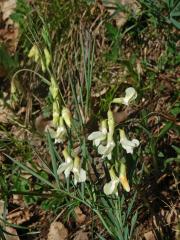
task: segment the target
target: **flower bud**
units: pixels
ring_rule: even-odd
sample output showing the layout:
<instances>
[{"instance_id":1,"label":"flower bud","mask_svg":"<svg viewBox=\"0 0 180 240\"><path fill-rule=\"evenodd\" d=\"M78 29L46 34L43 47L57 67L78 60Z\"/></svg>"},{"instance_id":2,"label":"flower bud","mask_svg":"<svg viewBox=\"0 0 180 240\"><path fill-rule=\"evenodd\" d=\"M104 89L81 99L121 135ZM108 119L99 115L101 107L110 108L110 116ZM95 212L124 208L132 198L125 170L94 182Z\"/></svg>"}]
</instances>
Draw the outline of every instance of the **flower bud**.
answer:
<instances>
[{"instance_id":1,"label":"flower bud","mask_svg":"<svg viewBox=\"0 0 180 240\"><path fill-rule=\"evenodd\" d=\"M60 110L59 105L57 101L54 101L53 104L53 124L56 126L58 126L59 122L60 114Z\"/></svg>"},{"instance_id":2,"label":"flower bud","mask_svg":"<svg viewBox=\"0 0 180 240\"><path fill-rule=\"evenodd\" d=\"M108 116L108 124L110 136L112 136L113 138L115 124L114 119L113 112L109 109L107 114Z\"/></svg>"},{"instance_id":3,"label":"flower bud","mask_svg":"<svg viewBox=\"0 0 180 240\"><path fill-rule=\"evenodd\" d=\"M70 129L71 127L71 113L69 109L65 107L63 107L62 112L62 117L64 120L66 124Z\"/></svg>"},{"instance_id":4,"label":"flower bud","mask_svg":"<svg viewBox=\"0 0 180 240\"><path fill-rule=\"evenodd\" d=\"M77 155L74 160L74 164L73 171L75 172L79 172L80 168L80 159Z\"/></svg>"},{"instance_id":5,"label":"flower bud","mask_svg":"<svg viewBox=\"0 0 180 240\"><path fill-rule=\"evenodd\" d=\"M120 177L119 178L121 183L124 190L128 192L130 191L130 187L126 176L126 167L124 163L121 163L120 170Z\"/></svg>"},{"instance_id":6,"label":"flower bud","mask_svg":"<svg viewBox=\"0 0 180 240\"><path fill-rule=\"evenodd\" d=\"M39 56L39 51L36 45L33 45L29 52L28 57L30 58L34 58L35 62L38 62L40 55Z\"/></svg>"},{"instance_id":7,"label":"flower bud","mask_svg":"<svg viewBox=\"0 0 180 240\"><path fill-rule=\"evenodd\" d=\"M51 61L51 56L47 48L45 48L44 51L45 58L46 64L47 69L48 68Z\"/></svg>"},{"instance_id":8,"label":"flower bud","mask_svg":"<svg viewBox=\"0 0 180 240\"><path fill-rule=\"evenodd\" d=\"M59 90L58 85L54 78L52 76L51 78L51 86L50 84L49 90L54 100L57 98Z\"/></svg>"},{"instance_id":9,"label":"flower bud","mask_svg":"<svg viewBox=\"0 0 180 240\"><path fill-rule=\"evenodd\" d=\"M43 59L41 59L40 62L42 71L43 71L44 74L46 70L46 68L44 64Z\"/></svg>"}]
</instances>

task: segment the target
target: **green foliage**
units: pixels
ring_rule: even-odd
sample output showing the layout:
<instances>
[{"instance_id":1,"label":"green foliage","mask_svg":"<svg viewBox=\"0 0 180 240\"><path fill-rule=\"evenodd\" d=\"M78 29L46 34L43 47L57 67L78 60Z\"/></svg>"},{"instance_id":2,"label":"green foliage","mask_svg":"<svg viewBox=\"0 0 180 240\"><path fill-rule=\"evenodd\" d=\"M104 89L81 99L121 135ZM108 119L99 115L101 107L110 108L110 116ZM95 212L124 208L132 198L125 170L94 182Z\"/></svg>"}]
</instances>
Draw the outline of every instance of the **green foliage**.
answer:
<instances>
[{"instance_id":1,"label":"green foliage","mask_svg":"<svg viewBox=\"0 0 180 240\"><path fill-rule=\"evenodd\" d=\"M169 13L169 17L168 17L170 22L178 29L180 29L180 2L177 0L166 0L166 3L168 7Z\"/></svg>"},{"instance_id":2,"label":"green foliage","mask_svg":"<svg viewBox=\"0 0 180 240\"><path fill-rule=\"evenodd\" d=\"M6 46L0 45L0 65L4 67L7 71L9 71L13 72L18 66L18 60L16 55L14 56L10 56L10 55L7 51L5 47Z\"/></svg>"},{"instance_id":3,"label":"green foliage","mask_svg":"<svg viewBox=\"0 0 180 240\"><path fill-rule=\"evenodd\" d=\"M158 173L165 171L172 164L179 163L179 147L173 144L172 148L174 156L169 158L159 145L167 140L170 130L178 134L178 128L174 122L162 119L159 132L155 134L149 123L149 118L154 105L154 94L158 96L167 88L159 87L159 73L166 73L174 70L180 61L177 51L177 45L178 37L169 35L173 26L179 28L179 1L163 1L141 0L141 12L135 17L130 14L127 23L120 30L109 21L105 24L108 53L103 52L103 59L99 58L96 43L98 37L88 32L84 38L84 31L89 25L82 26L82 13L87 15L85 19L88 23L88 18L94 21L94 16L88 15L89 7L95 1L61 1L53 0L50 5L43 5L42 11L42 2L32 7L24 0L18 0L16 12L12 15L12 19L19 23L21 30L21 51L28 60L24 62L25 69L20 69L13 78L24 72L36 77L52 88L52 78L59 88L58 102L61 108L70 105L73 112L72 128L66 126L68 142L56 146L53 141L49 130L47 137L45 149L49 151L51 162L47 164L43 159L41 171L32 160L32 148L27 141L19 141L8 134L8 140L4 139L0 140L0 149L14 147L13 157L6 155L12 162L2 170L0 176L8 174L5 178L0 177L0 184L2 192L1 197L7 201L9 195L7 187L11 184L12 192L22 194L27 204L40 203L43 209L53 211L56 215L64 208L64 222L74 215L74 208L81 204L85 206L99 218L104 228L111 238L117 240L132 240L138 217L138 212L135 208L137 192L133 186L143 184L143 178L136 174L142 164L142 176L150 175L154 170ZM92 120L102 119L111 107L111 102L117 95L122 93L125 85L133 85L138 91L138 101L131 108L136 111L132 118L116 124L114 138L116 145L112 160L103 159L102 167L105 175L101 178L96 176L96 182L92 182L88 179L85 183L80 183L76 186L72 180L72 173L68 178L60 179L57 171L59 166L64 160L61 155L62 149L66 144L69 154L73 154L74 146L77 146L83 160L82 168L86 170L89 166L94 164L96 148L91 155L92 147L87 140L87 121ZM118 188L119 196L108 197L102 192L104 181L109 180L108 168L112 163L116 174L119 169L120 160L127 163L128 177L133 187L130 193L124 194L122 189ZM137 43L141 38L134 39L148 30L152 30L152 34L155 38L160 28L164 29L167 40L165 48L158 59L141 58L140 47L143 42ZM132 156L124 151L120 145L118 131L120 127L128 131L133 129L134 134L141 138L141 145L137 152ZM91 117L94 108L91 97L91 91L95 74L97 80L101 76L105 82L112 85L103 97L95 99L99 108ZM111 84L111 77L114 73L114 69L110 69L113 74L109 71L109 62L117 67L121 66L128 73L122 81ZM58 99L50 93L43 102L43 111L45 116L50 117L52 113L52 104ZM5 53L4 48L0 48L1 63L6 67L14 68L18 65L14 59ZM179 113L178 93L175 89L169 106L171 114L177 117ZM122 46L128 43L128 39L133 39L137 47L127 55ZM34 62L28 55L34 45L38 50L38 61ZM48 63L43 49L48 50L50 60L43 71L42 64ZM100 66L104 68L106 76L101 73L94 73L95 68ZM139 59L144 73L138 73L136 66ZM22 170L30 175L32 180L23 178L21 174ZM124 6L117 5L115 10L129 12ZM148 166L143 161L146 155L151 160ZM150 108L142 107L146 99L149 104ZM16 154L22 157L22 161L16 158ZM106 239L98 233L98 239ZM124 110L125 106L120 106L119 111ZM98 91L95 84L94 90Z\"/></svg>"}]
</instances>

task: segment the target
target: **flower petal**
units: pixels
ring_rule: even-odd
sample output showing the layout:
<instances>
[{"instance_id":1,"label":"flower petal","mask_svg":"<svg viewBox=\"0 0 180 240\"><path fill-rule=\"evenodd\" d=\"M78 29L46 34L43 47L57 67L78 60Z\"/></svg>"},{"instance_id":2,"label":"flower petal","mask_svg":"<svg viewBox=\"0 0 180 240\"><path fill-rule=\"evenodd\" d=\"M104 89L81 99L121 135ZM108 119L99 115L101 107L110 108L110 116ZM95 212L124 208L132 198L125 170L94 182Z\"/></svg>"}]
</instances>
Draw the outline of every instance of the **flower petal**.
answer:
<instances>
[{"instance_id":1,"label":"flower petal","mask_svg":"<svg viewBox=\"0 0 180 240\"><path fill-rule=\"evenodd\" d=\"M122 146L122 148L123 148L125 149L127 153L129 153L133 154L133 150L134 148L139 146L139 141L136 139L131 140L131 141L127 139L126 134L125 136L125 131L122 129L120 129L120 142Z\"/></svg>"},{"instance_id":2,"label":"flower petal","mask_svg":"<svg viewBox=\"0 0 180 240\"><path fill-rule=\"evenodd\" d=\"M73 170L72 170L74 174L74 184L77 185L77 183L85 182L86 180L86 171L84 169L80 169L80 171L76 170L78 169L73 168Z\"/></svg>"},{"instance_id":3,"label":"flower petal","mask_svg":"<svg viewBox=\"0 0 180 240\"><path fill-rule=\"evenodd\" d=\"M112 150L114 149L115 145L114 141L109 142L106 146L100 145L99 145L98 149L98 153L101 155L103 155L103 158L108 157L109 160L111 160L112 154Z\"/></svg>"},{"instance_id":4,"label":"flower petal","mask_svg":"<svg viewBox=\"0 0 180 240\"><path fill-rule=\"evenodd\" d=\"M64 172L65 172L67 168L68 170L66 173L66 175L70 176L68 174L69 169L72 167L72 163L71 162L69 163L63 162L65 163L61 163L59 167L58 166L57 174L60 175ZM70 175L70 172L69 173Z\"/></svg>"},{"instance_id":5,"label":"flower petal","mask_svg":"<svg viewBox=\"0 0 180 240\"><path fill-rule=\"evenodd\" d=\"M119 181L115 180L111 180L110 182L105 184L103 190L106 195L116 194L115 193L117 192L117 188Z\"/></svg>"},{"instance_id":6,"label":"flower petal","mask_svg":"<svg viewBox=\"0 0 180 240\"><path fill-rule=\"evenodd\" d=\"M86 171L85 170L81 168L79 174L79 182L85 182L86 180Z\"/></svg>"},{"instance_id":7,"label":"flower petal","mask_svg":"<svg viewBox=\"0 0 180 240\"><path fill-rule=\"evenodd\" d=\"M64 172L66 178L68 178L70 174L71 170L72 172L73 166L73 162L69 162L71 163L67 163L67 167L65 171Z\"/></svg>"},{"instance_id":8,"label":"flower petal","mask_svg":"<svg viewBox=\"0 0 180 240\"><path fill-rule=\"evenodd\" d=\"M132 140L132 141L136 148L137 147L138 147L140 143L139 140L135 139Z\"/></svg>"},{"instance_id":9,"label":"flower petal","mask_svg":"<svg viewBox=\"0 0 180 240\"><path fill-rule=\"evenodd\" d=\"M122 139L124 140L120 140L120 142L123 148L125 149L127 153L129 153L133 154L133 149L138 146L139 146L139 141L136 139L134 139L131 141L127 139Z\"/></svg>"},{"instance_id":10,"label":"flower petal","mask_svg":"<svg viewBox=\"0 0 180 240\"><path fill-rule=\"evenodd\" d=\"M113 103L119 104L123 104L124 100L124 98L122 97L118 98L114 98L112 102Z\"/></svg>"},{"instance_id":11,"label":"flower petal","mask_svg":"<svg viewBox=\"0 0 180 240\"><path fill-rule=\"evenodd\" d=\"M101 144L101 146L100 144L98 148L98 152L101 156L102 155L105 153L107 146L105 146Z\"/></svg>"},{"instance_id":12,"label":"flower petal","mask_svg":"<svg viewBox=\"0 0 180 240\"><path fill-rule=\"evenodd\" d=\"M136 90L132 87L130 87L126 89L125 92L126 94L124 98L123 102L125 105L129 105L132 101L136 99L137 95L137 94Z\"/></svg>"},{"instance_id":13,"label":"flower petal","mask_svg":"<svg viewBox=\"0 0 180 240\"><path fill-rule=\"evenodd\" d=\"M105 135L100 131L94 131L96 132L92 132L88 137L88 140L94 140L103 136Z\"/></svg>"}]
</instances>

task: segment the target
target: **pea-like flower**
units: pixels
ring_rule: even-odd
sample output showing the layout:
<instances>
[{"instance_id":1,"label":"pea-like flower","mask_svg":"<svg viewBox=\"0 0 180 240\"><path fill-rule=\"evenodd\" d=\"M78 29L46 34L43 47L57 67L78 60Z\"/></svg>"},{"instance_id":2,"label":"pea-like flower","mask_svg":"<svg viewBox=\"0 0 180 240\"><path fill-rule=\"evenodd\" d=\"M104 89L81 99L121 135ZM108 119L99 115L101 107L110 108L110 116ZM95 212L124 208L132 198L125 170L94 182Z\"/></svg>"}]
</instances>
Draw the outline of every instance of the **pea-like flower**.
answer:
<instances>
[{"instance_id":1,"label":"pea-like flower","mask_svg":"<svg viewBox=\"0 0 180 240\"><path fill-rule=\"evenodd\" d=\"M118 185L120 182L119 178L116 175L112 166L110 170L109 171L110 176L111 180L111 181L105 184L103 190L106 195L109 195L114 194L118 195L118 188L117 190Z\"/></svg>"},{"instance_id":2,"label":"pea-like flower","mask_svg":"<svg viewBox=\"0 0 180 240\"><path fill-rule=\"evenodd\" d=\"M103 189L105 194L108 195L114 194L118 195L118 184L121 183L123 188L126 192L128 192L130 191L130 187L127 179L126 172L126 167L124 163L121 163L120 169L120 173L119 177L117 177L112 166L110 170L109 171L110 176L111 180L111 181L105 184Z\"/></svg>"},{"instance_id":3,"label":"pea-like flower","mask_svg":"<svg viewBox=\"0 0 180 240\"><path fill-rule=\"evenodd\" d=\"M113 99L112 103L114 103L123 104L128 106L129 105L135 100L137 96L137 92L136 91L133 87L130 87L126 89L125 92L125 97L115 98Z\"/></svg>"},{"instance_id":4,"label":"pea-like flower","mask_svg":"<svg viewBox=\"0 0 180 240\"><path fill-rule=\"evenodd\" d=\"M107 134L107 142L106 146L105 146L101 144L100 144L98 148L98 152L103 158L107 157L110 161L112 157L112 152L115 146L115 143L113 138L114 130L114 119L113 114L111 110L109 110L108 113L108 130L109 130Z\"/></svg>"},{"instance_id":5,"label":"pea-like flower","mask_svg":"<svg viewBox=\"0 0 180 240\"><path fill-rule=\"evenodd\" d=\"M59 124L57 128L56 133L54 137L55 139L55 143L62 143L66 140L67 132L66 128L63 121L62 117L59 117Z\"/></svg>"},{"instance_id":6,"label":"pea-like flower","mask_svg":"<svg viewBox=\"0 0 180 240\"><path fill-rule=\"evenodd\" d=\"M129 192L130 191L130 187L127 179L126 172L126 167L124 163L121 163L120 170L120 174L119 178L122 185L122 186L126 192Z\"/></svg>"},{"instance_id":7,"label":"pea-like flower","mask_svg":"<svg viewBox=\"0 0 180 240\"><path fill-rule=\"evenodd\" d=\"M81 168L80 159L77 155L74 160L74 163L72 171L74 175L74 184L77 185L77 183L84 182L86 181L86 172L85 170Z\"/></svg>"},{"instance_id":8,"label":"pea-like flower","mask_svg":"<svg viewBox=\"0 0 180 240\"><path fill-rule=\"evenodd\" d=\"M63 153L63 154L65 161L66 162L61 163L57 171L57 174L60 175L64 172L65 177L68 178L70 174L71 170L72 171L74 163L73 164L73 160L68 153L66 148L65 148L62 153Z\"/></svg>"},{"instance_id":9,"label":"pea-like flower","mask_svg":"<svg viewBox=\"0 0 180 240\"><path fill-rule=\"evenodd\" d=\"M107 127L106 120L102 120L101 123L99 131L92 132L88 137L88 140L92 140L93 141L93 145L97 146L98 147L100 143L104 141L105 139L106 141L107 133Z\"/></svg>"},{"instance_id":10,"label":"pea-like flower","mask_svg":"<svg viewBox=\"0 0 180 240\"><path fill-rule=\"evenodd\" d=\"M133 150L134 148L139 146L140 143L139 140L135 139L132 139L131 141L127 139L126 134L125 136L125 131L122 129L120 129L120 142L122 146L122 148L126 150L127 153L129 153L133 154Z\"/></svg>"},{"instance_id":11,"label":"pea-like flower","mask_svg":"<svg viewBox=\"0 0 180 240\"><path fill-rule=\"evenodd\" d=\"M110 161L112 158L112 152L115 146L115 143L111 134L108 132L107 137L107 145L105 146L101 144L102 145L99 145L98 149L98 153L103 156L101 157L103 158L107 157Z\"/></svg>"},{"instance_id":12,"label":"pea-like flower","mask_svg":"<svg viewBox=\"0 0 180 240\"><path fill-rule=\"evenodd\" d=\"M74 174L74 184L77 185L77 183L84 182L86 181L86 172L85 170L81 168L80 158L77 155L73 160L69 154L68 155L67 149L64 149L63 152L63 154L65 161L64 163L61 163L57 171L57 174L60 175L64 172L66 178L68 178L71 172Z\"/></svg>"}]
</instances>

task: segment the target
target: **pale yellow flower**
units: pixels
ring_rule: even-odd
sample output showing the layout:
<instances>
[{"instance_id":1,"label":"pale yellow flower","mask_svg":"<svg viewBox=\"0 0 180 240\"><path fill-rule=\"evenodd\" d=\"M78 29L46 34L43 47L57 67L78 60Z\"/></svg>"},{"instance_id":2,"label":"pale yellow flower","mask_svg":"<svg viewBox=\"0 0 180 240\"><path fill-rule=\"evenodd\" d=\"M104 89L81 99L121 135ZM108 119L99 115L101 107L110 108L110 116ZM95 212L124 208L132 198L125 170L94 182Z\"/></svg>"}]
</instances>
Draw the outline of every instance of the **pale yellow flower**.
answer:
<instances>
[{"instance_id":1,"label":"pale yellow flower","mask_svg":"<svg viewBox=\"0 0 180 240\"><path fill-rule=\"evenodd\" d=\"M112 157L112 152L115 146L115 143L113 138L114 130L115 125L114 120L113 114L111 110L109 110L107 116L108 114L108 129L107 138L107 142L105 146L101 144L98 147L98 152L103 158L107 157L110 161Z\"/></svg>"},{"instance_id":2,"label":"pale yellow flower","mask_svg":"<svg viewBox=\"0 0 180 240\"><path fill-rule=\"evenodd\" d=\"M54 137L55 139L55 143L63 143L66 139L67 135L67 131L62 118L61 116L59 119L59 124L57 128L56 133Z\"/></svg>"},{"instance_id":3,"label":"pale yellow flower","mask_svg":"<svg viewBox=\"0 0 180 240\"><path fill-rule=\"evenodd\" d=\"M68 178L71 172L73 173L74 177L74 184L77 185L77 183L85 182L86 180L86 172L85 170L81 168L81 162L79 157L77 155L73 160L71 157L68 153L66 147L63 151L63 155L65 159L65 162L60 164L60 165L57 171L57 174L60 175L64 172L66 178Z\"/></svg>"},{"instance_id":4,"label":"pale yellow flower","mask_svg":"<svg viewBox=\"0 0 180 240\"><path fill-rule=\"evenodd\" d=\"M127 153L129 153L133 154L133 150L134 148L139 146L140 143L139 140L135 139L132 139L131 141L127 139L126 134L125 136L125 131L122 129L120 129L120 142L122 146L122 148L126 150Z\"/></svg>"},{"instance_id":5,"label":"pale yellow flower","mask_svg":"<svg viewBox=\"0 0 180 240\"><path fill-rule=\"evenodd\" d=\"M81 168L81 166L80 159L77 155L74 160L74 163L72 171L74 175L74 184L77 185L77 183L84 182L86 181L86 172L85 170Z\"/></svg>"},{"instance_id":6,"label":"pale yellow flower","mask_svg":"<svg viewBox=\"0 0 180 240\"><path fill-rule=\"evenodd\" d=\"M100 143L104 141L105 139L106 141L107 133L107 127L106 120L102 120L101 123L99 131L92 132L88 137L88 140L92 140L93 141L93 145L97 146L98 147Z\"/></svg>"},{"instance_id":7,"label":"pale yellow flower","mask_svg":"<svg viewBox=\"0 0 180 240\"><path fill-rule=\"evenodd\" d=\"M118 195L118 188L117 190L118 185L120 182L119 178L116 175L112 166L110 170L109 171L110 176L111 180L111 181L105 184L103 190L106 195L109 195L114 194Z\"/></svg>"},{"instance_id":8,"label":"pale yellow flower","mask_svg":"<svg viewBox=\"0 0 180 240\"><path fill-rule=\"evenodd\" d=\"M137 98L137 94L136 90L132 87L130 87L126 89L125 92L125 97L115 98L113 99L112 103L114 103L123 104L128 106L129 105Z\"/></svg>"}]
</instances>

